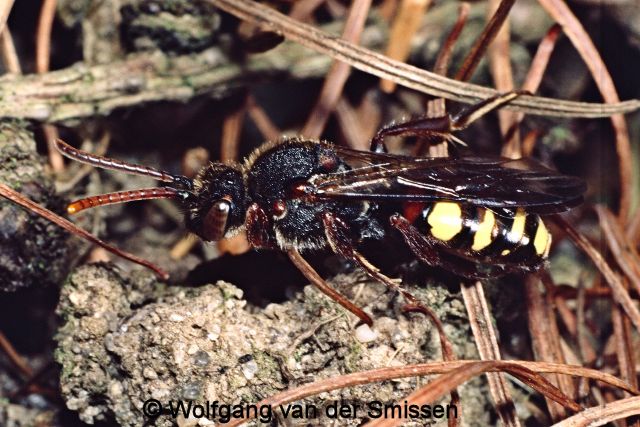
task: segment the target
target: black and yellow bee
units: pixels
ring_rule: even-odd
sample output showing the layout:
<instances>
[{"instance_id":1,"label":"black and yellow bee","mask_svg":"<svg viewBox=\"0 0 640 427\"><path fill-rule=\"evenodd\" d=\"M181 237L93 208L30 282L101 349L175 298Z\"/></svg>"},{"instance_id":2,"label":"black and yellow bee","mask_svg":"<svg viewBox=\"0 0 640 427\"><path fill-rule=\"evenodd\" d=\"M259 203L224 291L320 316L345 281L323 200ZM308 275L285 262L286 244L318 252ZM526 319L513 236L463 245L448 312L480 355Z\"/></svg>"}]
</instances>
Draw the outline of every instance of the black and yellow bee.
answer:
<instances>
[{"instance_id":1,"label":"black and yellow bee","mask_svg":"<svg viewBox=\"0 0 640 427\"><path fill-rule=\"evenodd\" d=\"M417 119L383 128L373 140L371 152L359 151L320 141L291 138L265 144L254 151L242 164L210 163L192 180L150 168L91 155L59 142L57 147L68 157L101 167L150 176L171 183L165 187L95 196L70 204L69 212L105 204L150 198L171 197L177 199L184 210L187 228L207 242L231 236L244 228L253 248L278 248L291 253L328 247L338 254L354 261L373 277L395 286L361 255L358 249L365 239L381 239L391 234L401 237L418 259L432 266L439 266L467 278L487 278L513 272L535 271L545 264L552 239L540 215L565 211L581 202L586 185L580 179L560 174L529 159L516 160L496 157L411 157L386 153L383 140L388 135L415 135L433 138L455 139L451 133L465 127L479 117L516 97L516 92L483 101L456 116Z\"/></svg>"}]
</instances>

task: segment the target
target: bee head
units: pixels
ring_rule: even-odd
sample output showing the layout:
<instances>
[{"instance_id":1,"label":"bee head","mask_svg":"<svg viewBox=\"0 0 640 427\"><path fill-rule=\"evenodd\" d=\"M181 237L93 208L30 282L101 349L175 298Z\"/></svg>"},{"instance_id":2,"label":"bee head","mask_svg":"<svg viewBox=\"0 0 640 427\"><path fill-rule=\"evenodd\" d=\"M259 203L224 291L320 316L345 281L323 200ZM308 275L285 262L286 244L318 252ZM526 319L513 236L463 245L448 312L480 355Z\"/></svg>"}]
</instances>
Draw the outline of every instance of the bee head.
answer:
<instances>
[{"instance_id":1,"label":"bee head","mask_svg":"<svg viewBox=\"0 0 640 427\"><path fill-rule=\"evenodd\" d=\"M193 188L189 197L184 201L186 210L185 219L187 228L205 241L216 241L226 237L231 237L245 224L246 202L245 189L242 171L239 166L216 163L211 163L202 169L193 181Z\"/></svg>"}]
</instances>

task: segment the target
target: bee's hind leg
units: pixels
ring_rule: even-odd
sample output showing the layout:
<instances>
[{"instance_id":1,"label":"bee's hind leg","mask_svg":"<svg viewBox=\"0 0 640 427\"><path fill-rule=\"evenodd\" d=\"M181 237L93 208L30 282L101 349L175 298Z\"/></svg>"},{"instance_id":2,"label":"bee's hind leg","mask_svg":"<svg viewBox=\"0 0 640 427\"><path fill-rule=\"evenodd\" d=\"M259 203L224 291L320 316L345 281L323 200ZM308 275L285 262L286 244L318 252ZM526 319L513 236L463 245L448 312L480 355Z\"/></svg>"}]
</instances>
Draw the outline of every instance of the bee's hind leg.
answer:
<instances>
[{"instance_id":1,"label":"bee's hind leg","mask_svg":"<svg viewBox=\"0 0 640 427\"><path fill-rule=\"evenodd\" d=\"M494 278L517 270L512 271L513 269L506 265L500 264L487 264L472 260L455 254L440 241L420 231L401 215L396 213L390 217L391 226L401 233L407 245L417 258L428 265L435 267L440 267L446 270L463 277L476 280Z\"/></svg>"},{"instance_id":2,"label":"bee's hind leg","mask_svg":"<svg viewBox=\"0 0 640 427\"><path fill-rule=\"evenodd\" d=\"M372 264L360 253L356 249L349 235L349 228L345 222L330 212L325 212L322 217L325 233L331 247L334 252L354 262L359 266L372 278L384 284L389 288L402 294L409 303L414 304L419 304L415 297L401 287L401 279L393 279L383 274L377 267Z\"/></svg>"},{"instance_id":3,"label":"bee's hind leg","mask_svg":"<svg viewBox=\"0 0 640 427\"><path fill-rule=\"evenodd\" d=\"M453 132L464 129L481 117L509 103L520 95L529 93L525 91L511 91L488 98L464 109L456 115L446 115L438 117L418 117L403 122L390 124L381 128L371 140L370 151L378 153L388 152L383 140L389 136L415 136L430 139L438 142L445 140L466 144L454 136Z\"/></svg>"},{"instance_id":4,"label":"bee's hind leg","mask_svg":"<svg viewBox=\"0 0 640 427\"><path fill-rule=\"evenodd\" d=\"M381 128L371 140L370 151L378 153L385 153L388 151L384 142L384 139L389 136L416 136L441 141L439 140L447 139L451 132L451 119L449 115L433 118L425 117L416 118L403 122L390 124Z\"/></svg>"}]
</instances>

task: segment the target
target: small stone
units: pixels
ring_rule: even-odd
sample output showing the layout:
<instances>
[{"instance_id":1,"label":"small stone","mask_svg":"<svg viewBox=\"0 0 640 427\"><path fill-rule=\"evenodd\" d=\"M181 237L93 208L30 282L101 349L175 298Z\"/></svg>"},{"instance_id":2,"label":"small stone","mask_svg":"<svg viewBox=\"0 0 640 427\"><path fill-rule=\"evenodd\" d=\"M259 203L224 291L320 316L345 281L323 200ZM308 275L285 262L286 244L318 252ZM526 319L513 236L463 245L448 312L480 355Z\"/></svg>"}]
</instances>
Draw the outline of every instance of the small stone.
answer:
<instances>
[{"instance_id":1,"label":"small stone","mask_svg":"<svg viewBox=\"0 0 640 427\"><path fill-rule=\"evenodd\" d=\"M210 360L210 358L207 352L200 350L193 355L193 363L197 366L201 367L205 367L209 364Z\"/></svg>"},{"instance_id":2,"label":"small stone","mask_svg":"<svg viewBox=\"0 0 640 427\"><path fill-rule=\"evenodd\" d=\"M193 382L185 385L182 392L182 397L186 400L196 400L199 396L200 398L200 384L195 382Z\"/></svg>"},{"instance_id":3,"label":"small stone","mask_svg":"<svg viewBox=\"0 0 640 427\"><path fill-rule=\"evenodd\" d=\"M364 324L358 326L355 331L355 335L357 340L362 343L366 343L375 341L378 337L378 333L376 330L372 330L368 325Z\"/></svg>"},{"instance_id":4,"label":"small stone","mask_svg":"<svg viewBox=\"0 0 640 427\"><path fill-rule=\"evenodd\" d=\"M211 327L208 332L207 337L210 341L215 341L219 338L221 330L220 326L216 324L212 326Z\"/></svg>"},{"instance_id":5,"label":"small stone","mask_svg":"<svg viewBox=\"0 0 640 427\"><path fill-rule=\"evenodd\" d=\"M258 372L259 368L255 360L251 360L242 365L242 370L243 374L247 380L251 380L255 375Z\"/></svg>"},{"instance_id":6,"label":"small stone","mask_svg":"<svg viewBox=\"0 0 640 427\"><path fill-rule=\"evenodd\" d=\"M158 378L157 374L152 368L148 367L147 367L143 369L143 377L147 379L156 379Z\"/></svg>"},{"instance_id":7,"label":"small stone","mask_svg":"<svg viewBox=\"0 0 640 427\"><path fill-rule=\"evenodd\" d=\"M184 319L184 317L178 314L174 313L172 314L171 314L169 319L173 322L182 322Z\"/></svg>"}]
</instances>

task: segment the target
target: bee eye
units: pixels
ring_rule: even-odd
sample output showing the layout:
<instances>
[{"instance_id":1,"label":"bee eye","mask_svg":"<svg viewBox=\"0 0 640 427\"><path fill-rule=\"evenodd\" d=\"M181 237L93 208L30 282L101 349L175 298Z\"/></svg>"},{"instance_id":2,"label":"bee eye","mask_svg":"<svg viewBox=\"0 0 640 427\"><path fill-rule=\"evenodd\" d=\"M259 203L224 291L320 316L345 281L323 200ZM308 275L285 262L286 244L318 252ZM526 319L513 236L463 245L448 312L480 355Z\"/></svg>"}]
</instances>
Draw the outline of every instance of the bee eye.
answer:
<instances>
[{"instance_id":1,"label":"bee eye","mask_svg":"<svg viewBox=\"0 0 640 427\"><path fill-rule=\"evenodd\" d=\"M217 241L223 238L226 230L227 222L231 208L231 203L228 201L223 199L216 202L212 205L204 219L203 226L204 237L210 241Z\"/></svg>"},{"instance_id":2,"label":"bee eye","mask_svg":"<svg viewBox=\"0 0 640 427\"><path fill-rule=\"evenodd\" d=\"M273 214L275 219L279 219L283 218L286 214L286 212L287 208L285 200L279 199L273 203L272 208Z\"/></svg>"}]
</instances>

